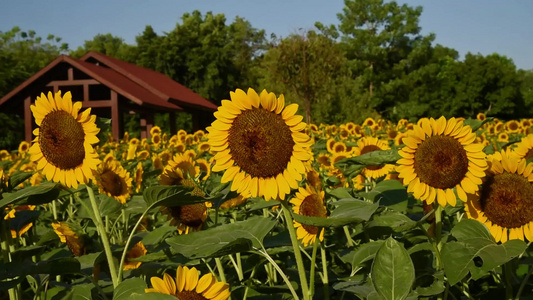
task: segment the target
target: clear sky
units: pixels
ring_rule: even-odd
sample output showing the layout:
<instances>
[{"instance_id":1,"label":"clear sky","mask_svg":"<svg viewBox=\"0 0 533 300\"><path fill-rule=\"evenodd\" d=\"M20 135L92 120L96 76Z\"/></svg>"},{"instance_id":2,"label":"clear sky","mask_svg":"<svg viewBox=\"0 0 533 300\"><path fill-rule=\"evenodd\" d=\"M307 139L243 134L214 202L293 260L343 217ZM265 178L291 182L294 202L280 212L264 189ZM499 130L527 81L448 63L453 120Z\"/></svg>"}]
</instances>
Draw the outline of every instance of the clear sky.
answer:
<instances>
[{"instance_id":1,"label":"clear sky","mask_svg":"<svg viewBox=\"0 0 533 300\"><path fill-rule=\"evenodd\" d=\"M237 15L246 19L256 28L266 30L267 34L274 33L279 36L286 36L301 29L312 29L315 22L319 21L325 24L339 24L337 16L344 6L343 0L213 0L88 0L84 1L66 0L2 0L0 4L0 31L8 31L14 26L19 26L23 30L35 30L39 36L46 37L49 33L60 37L68 44L70 49L75 49L99 33L109 33L123 38L127 43L134 44L136 36L142 33L146 25L151 25L158 34L171 31L184 13L198 10L204 13L208 11L225 14L229 24ZM406 3L412 6L424 6L420 22L423 34L436 33L436 43L458 50L462 58L468 52L486 55L497 52L512 59L518 68L533 69L533 1L529 0L409 0L396 0L400 3Z\"/></svg>"}]
</instances>

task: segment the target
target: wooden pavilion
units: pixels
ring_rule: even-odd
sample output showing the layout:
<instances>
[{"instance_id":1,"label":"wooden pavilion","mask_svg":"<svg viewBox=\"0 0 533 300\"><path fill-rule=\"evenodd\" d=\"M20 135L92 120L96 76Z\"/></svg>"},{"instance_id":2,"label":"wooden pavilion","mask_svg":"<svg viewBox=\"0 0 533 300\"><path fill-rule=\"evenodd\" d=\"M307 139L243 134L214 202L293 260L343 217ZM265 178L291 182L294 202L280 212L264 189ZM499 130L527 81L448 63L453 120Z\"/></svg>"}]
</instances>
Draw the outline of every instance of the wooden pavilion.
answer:
<instances>
[{"instance_id":1,"label":"wooden pavilion","mask_svg":"<svg viewBox=\"0 0 533 300\"><path fill-rule=\"evenodd\" d=\"M149 137L155 113L169 113L170 127L172 133L176 133L176 112L183 111L190 113L192 117L194 130L205 128L213 119L213 112L217 109L216 105L163 74L92 51L79 59L62 55L10 92L0 99L0 111L24 116L25 124L25 141L32 141L32 129L35 125L31 111L30 106L41 93L56 92L60 89L63 94L69 90L72 94L73 101L82 101L84 107L92 107L92 113L98 116L111 119L113 137L117 140L124 135L123 114L138 114L140 118L141 138Z\"/></svg>"}]
</instances>

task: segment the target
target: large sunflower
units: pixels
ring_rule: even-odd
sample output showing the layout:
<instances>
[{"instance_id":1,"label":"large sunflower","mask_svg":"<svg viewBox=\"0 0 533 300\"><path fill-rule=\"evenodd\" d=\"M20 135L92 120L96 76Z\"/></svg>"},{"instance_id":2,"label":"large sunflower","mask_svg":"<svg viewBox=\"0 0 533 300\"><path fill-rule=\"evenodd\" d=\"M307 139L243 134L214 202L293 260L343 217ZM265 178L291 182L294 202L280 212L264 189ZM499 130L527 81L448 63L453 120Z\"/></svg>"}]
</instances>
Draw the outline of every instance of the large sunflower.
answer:
<instances>
[{"instance_id":1,"label":"large sunflower","mask_svg":"<svg viewBox=\"0 0 533 300\"><path fill-rule=\"evenodd\" d=\"M228 299L231 294L228 284L223 282L217 282L216 278L210 273L208 273L199 278L199 271L194 267L190 269L187 267L178 266L175 280L165 272L163 279L156 277L151 277L150 282L151 280L152 287L145 290L146 293L155 292L174 296L181 300L223 300Z\"/></svg>"},{"instance_id":2,"label":"large sunflower","mask_svg":"<svg viewBox=\"0 0 533 300\"><path fill-rule=\"evenodd\" d=\"M516 148L515 148L513 153L519 158L523 158L527 160L533 157L533 133L522 138L521 142L517 144Z\"/></svg>"},{"instance_id":3,"label":"large sunflower","mask_svg":"<svg viewBox=\"0 0 533 300\"><path fill-rule=\"evenodd\" d=\"M226 182L233 181L231 189L244 194L250 193L252 197L264 196L266 200L273 199L284 199L285 195L290 193L290 190L298 187L297 181L301 180L305 169L303 162L313 159L309 147L313 144L308 135L301 132L306 129L306 124L302 122L303 117L295 114L298 108L298 104L291 104L286 107L283 95L278 98L272 93L267 93L264 89L259 96L251 87L247 93L239 89L230 93L231 100L222 100L222 104L214 114L217 119L207 129L212 150L218 152L215 156L214 172L225 171L221 181Z\"/></svg>"},{"instance_id":4,"label":"large sunflower","mask_svg":"<svg viewBox=\"0 0 533 300\"><path fill-rule=\"evenodd\" d=\"M313 187L307 186L304 188L300 187L294 198L292 198L290 202L294 204L293 209L294 213L306 216L319 217L327 218L327 211L324 202L324 191L316 191ZM320 241L323 241L324 235L324 229L315 226L302 224L296 221L293 221L296 230L297 238L302 241L302 245L306 246L313 243L318 236Z\"/></svg>"},{"instance_id":5,"label":"large sunflower","mask_svg":"<svg viewBox=\"0 0 533 300\"><path fill-rule=\"evenodd\" d=\"M50 91L47 97L42 93L31 107L36 124L40 127L32 131L35 136L34 142L29 151L31 160L39 162L37 168L43 171L48 180L59 182L69 187L77 188L79 183L85 183L93 177L92 170L96 169L99 162L97 153L91 145L100 141L96 136L100 129L95 124L96 116L90 115L91 109L87 109L81 113L78 113L82 106L81 102L72 103L71 93L67 92L62 98L60 90L54 96Z\"/></svg>"},{"instance_id":6,"label":"large sunflower","mask_svg":"<svg viewBox=\"0 0 533 300\"><path fill-rule=\"evenodd\" d=\"M105 194L115 199L121 204L125 204L127 200L131 197L132 191L132 179L128 171L123 168L119 161L112 159L103 162L94 173L98 184L100 193Z\"/></svg>"},{"instance_id":7,"label":"large sunflower","mask_svg":"<svg viewBox=\"0 0 533 300\"><path fill-rule=\"evenodd\" d=\"M490 158L490 167L479 192L474 196L470 197L465 208L467 214L470 218L475 219L487 226L495 240L503 243L510 239L517 239L533 241L533 184L533 164L527 164L525 159L518 158L511 153L502 151L497 153Z\"/></svg>"},{"instance_id":8,"label":"large sunflower","mask_svg":"<svg viewBox=\"0 0 533 300\"><path fill-rule=\"evenodd\" d=\"M452 118L447 120L442 116L439 120L423 118L403 140L405 146L398 152L402 158L398 160L398 167L399 177L404 179L404 184L408 185L408 191L413 193L415 198L425 201L428 205L436 201L443 207L448 203L453 206L457 205L454 188L460 200L467 201L467 193L473 194L478 190L484 176L484 171L487 167L482 144L473 143L476 138L476 134L472 132L471 127L463 125L463 122Z\"/></svg>"}]
</instances>

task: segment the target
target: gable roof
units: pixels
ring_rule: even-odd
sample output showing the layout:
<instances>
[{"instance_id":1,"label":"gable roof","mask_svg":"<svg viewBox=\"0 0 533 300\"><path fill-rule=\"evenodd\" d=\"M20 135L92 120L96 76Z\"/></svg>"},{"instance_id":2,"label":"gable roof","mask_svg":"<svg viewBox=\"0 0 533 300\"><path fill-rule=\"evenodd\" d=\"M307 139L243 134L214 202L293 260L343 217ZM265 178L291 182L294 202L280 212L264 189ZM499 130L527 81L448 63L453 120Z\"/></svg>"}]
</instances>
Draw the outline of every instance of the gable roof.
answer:
<instances>
[{"instance_id":1,"label":"gable roof","mask_svg":"<svg viewBox=\"0 0 533 300\"><path fill-rule=\"evenodd\" d=\"M101 83L112 89L141 106L146 106L163 109L180 110L184 108L191 108L212 111L216 110L217 106L180 84L160 73L118 60L96 52L91 51L81 59L76 59L65 55L61 55L56 59L21 84L16 88L0 98L0 105L1 105L21 92L44 75L51 71L57 66L62 63L67 63ZM104 66L88 62L91 58L103 64Z\"/></svg>"},{"instance_id":2,"label":"gable roof","mask_svg":"<svg viewBox=\"0 0 533 300\"><path fill-rule=\"evenodd\" d=\"M173 80L169 77L161 73L145 68L93 51L90 51L79 60L88 61L94 60L102 63L112 69L127 77L134 82L145 87L153 93L169 101L171 100L181 106L186 107L193 107L208 110L216 110L217 106L188 88Z\"/></svg>"}]
</instances>

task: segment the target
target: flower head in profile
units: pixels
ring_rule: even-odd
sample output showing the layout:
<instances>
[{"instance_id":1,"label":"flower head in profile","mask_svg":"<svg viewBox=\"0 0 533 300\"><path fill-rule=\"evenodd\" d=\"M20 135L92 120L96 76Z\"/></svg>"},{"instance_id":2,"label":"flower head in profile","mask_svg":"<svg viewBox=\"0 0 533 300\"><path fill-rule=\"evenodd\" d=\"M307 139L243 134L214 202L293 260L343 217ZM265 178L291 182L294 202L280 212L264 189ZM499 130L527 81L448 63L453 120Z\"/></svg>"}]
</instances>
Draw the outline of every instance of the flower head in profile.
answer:
<instances>
[{"instance_id":1,"label":"flower head in profile","mask_svg":"<svg viewBox=\"0 0 533 300\"><path fill-rule=\"evenodd\" d=\"M142 242L138 242L126 252L126 259L123 266L123 270L129 270L138 268L138 267L143 263L139 261L135 261L131 260L145 255L146 255L147 251L143 243Z\"/></svg>"},{"instance_id":2,"label":"flower head in profile","mask_svg":"<svg viewBox=\"0 0 533 300\"><path fill-rule=\"evenodd\" d=\"M76 256L80 256L85 254L85 247L82 238L73 229L71 225L65 222L59 222L55 223L52 223L53 230L57 234L60 239L61 243L66 243L71 252Z\"/></svg>"},{"instance_id":3,"label":"flower head in profile","mask_svg":"<svg viewBox=\"0 0 533 300\"><path fill-rule=\"evenodd\" d=\"M496 242L505 242L511 239L517 239L533 241L533 163L527 164L526 159L518 158L511 152L500 151L491 156L489 169L480 190L470 198L465 207L466 212L469 217L483 223L490 231Z\"/></svg>"},{"instance_id":4,"label":"flower head in profile","mask_svg":"<svg viewBox=\"0 0 533 300\"><path fill-rule=\"evenodd\" d=\"M67 92L62 97L60 91L53 95L50 91L47 96L42 93L31 107L36 124L40 127L33 131L35 138L29 150L31 160L37 162L37 168L43 171L48 180L59 182L68 187L77 187L79 183L85 183L93 177L92 170L96 169L99 162L98 156L92 145L100 141L96 136L100 129L95 124L96 116L90 114L91 108L79 113L82 106L81 102L72 102L71 92Z\"/></svg>"},{"instance_id":5,"label":"flower head in profile","mask_svg":"<svg viewBox=\"0 0 533 300\"><path fill-rule=\"evenodd\" d=\"M298 104L291 104L285 107L285 100L282 94L278 99L274 94L263 90L259 96L251 87L247 93L239 89L230 93L231 100L222 100L222 104L214 114L217 119L207 129L211 150L215 152L215 165L212 172L224 171L221 181L226 182L233 181L231 189L240 193L249 194L253 197L264 196L266 200L273 199L283 199L291 190L298 187L297 183L305 172L304 162L312 159L310 148L313 142L308 135L302 132L306 129L306 124L302 122L303 117L295 114L298 108Z\"/></svg>"},{"instance_id":6,"label":"flower head in profile","mask_svg":"<svg viewBox=\"0 0 533 300\"><path fill-rule=\"evenodd\" d=\"M403 179L404 184L408 185L408 192L412 192L415 198L422 200L429 204L436 202L443 207L449 204L455 207L457 199L454 190L462 201L467 201L467 193L472 194L479 190L479 186L482 182L487 164L482 144L474 143L476 136L472 131L470 126L463 125L463 122L454 118L447 120L442 116L439 120L423 118L403 140L405 146L398 152L402 158L397 161L399 165L396 169L399 173L399 177Z\"/></svg>"},{"instance_id":7,"label":"flower head in profile","mask_svg":"<svg viewBox=\"0 0 533 300\"><path fill-rule=\"evenodd\" d=\"M160 293L174 296L181 300L226 300L231 295L228 284L223 282L217 282L216 278L210 273L208 273L200 277L198 270L194 267L191 268L179 266L177 269L175 279L166 273L164 275L163 279L157 277L153 277L150 279L152 287L145 290L146 293Z\"/></svg>"}]
</instances>

